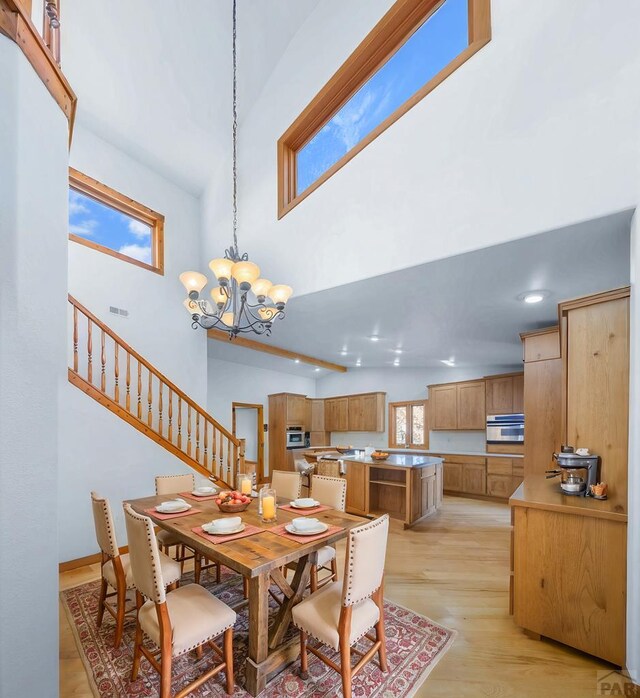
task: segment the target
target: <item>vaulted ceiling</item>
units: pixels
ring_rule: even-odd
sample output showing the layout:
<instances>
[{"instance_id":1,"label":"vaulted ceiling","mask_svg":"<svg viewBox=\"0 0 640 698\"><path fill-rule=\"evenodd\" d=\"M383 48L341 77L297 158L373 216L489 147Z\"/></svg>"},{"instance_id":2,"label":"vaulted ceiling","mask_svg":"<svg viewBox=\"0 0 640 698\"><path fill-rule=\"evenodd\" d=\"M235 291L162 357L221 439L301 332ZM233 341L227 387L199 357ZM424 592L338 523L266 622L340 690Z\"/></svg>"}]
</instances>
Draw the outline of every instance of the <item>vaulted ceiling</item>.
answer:
<instances>
[{"instance_id":1,"label":"vaulted ceiling","mask_svg":"<svg viewBox=\"0 0 640 698\"><path fill-rule=\"evenodd\" d=\"M201 193L209 180L212 167L229 153L231 120L231 0L193 0L177 3L173 0L79 0L64 3L62 19L64 23L63 69L78 96L78 122L196 195ZM315 8L319 0L238 0L239 118L248 112L293 35Z\"/></svg>"}]
</instances>

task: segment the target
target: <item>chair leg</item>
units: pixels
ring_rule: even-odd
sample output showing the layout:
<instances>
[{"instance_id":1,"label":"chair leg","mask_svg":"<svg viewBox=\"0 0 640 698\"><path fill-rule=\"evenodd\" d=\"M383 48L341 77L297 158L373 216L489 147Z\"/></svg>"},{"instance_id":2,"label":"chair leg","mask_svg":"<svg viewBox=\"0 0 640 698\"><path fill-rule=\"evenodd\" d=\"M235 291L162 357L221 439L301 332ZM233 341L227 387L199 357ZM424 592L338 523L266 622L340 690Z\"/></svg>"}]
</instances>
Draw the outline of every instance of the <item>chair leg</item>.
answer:
<instances>
[{"instance_id":1,"label":"chair leg","mask_svg":"<svg viewBox=\"0 0 640 698\"><path fill-rule=\"evenodd\" d=\"M311 565L310 582L310 587L311 593L317 592L318 582L318 570L317 565Z\"/></svg>"},{"instance_id":2,"label":"chair leg","mask_svg":"<svg viewBox=\"0 0 640 698\"><path fill-rule=\"evenodd\" d=\"M131 681L136 681L139 670L141 658L141 649L143 637L143 632L136 615L136 628L134 644L133 662L131 678ZM138 610L142 604L142 598L139 592L136 591L136 605Z\"/></svg>"},{"instance_id":3,"label":"chair leg","mask_svg":"<svg viewBox=\"0 0 640 698\"><path fill-rule=\"evenodd\" d=\"M347 640L342 641L342 638L340 644L341 666L341 672L343 691L343 698L352 698L351 671L351 654L350 647Z\"/></svg>"},{"instance_id":4,"label":"chair leg","mask_svg":"<svg viewBox=\"0 0 640 698\"><path fill-rule=\"evenodd\" d=\"M201 570L201 555L196 551L194 561L194 580L196 584L200 584Z\"/></svg>"},{"instance_id":5,"label":"chair leg","mask_svg":"<svg viewBox=\"0 0 640 698\"><path fill-rule=\"evenodd\" d=\"M220 584L221 580L221 567L220 563L216 563L216 584Z\"/></svg>"},{"instance_id":6,"label":"chair leg","mask_svg":"<svg viewBox=\"0 0 640 698\"><path fill-rule=\"evenodd\" d=\"M203 654L203 645L200 645L195 649L195 653L198 660L202 658Z\"/></svg>"},{"instance_id":7,"label":"chair leg","mask_svg":"<svg viewBox=\"0 0 640 698\"><path fill-rule=\"evenodd\" d=\"M101 627L102 622L105 608L106 597L107 591L107 583L106 579L102 578L101 585L99 601L97 619L97 627Z\"/></svg>"},{"instance_id":8,"label":"chair leg","mask_svg":"<svg viewBox=\"0 0 640 698\"><path fill-rule=\"evenodd\" d=\"M184 573L184 566L185 548L184 544L179 545L181 546L176 546L177 556L181 557L180 567L181 565L181 577Z\"/></svg>"},{"instance_id":9,"label":"chair leg","mask_svg":"<svg viewBox=\"0 0 640 698\"><path fill-rule=\"evenodd\" d=\"M307 635L304 631L300 631L300 677L303 681L308 679L308 666L307 643Z\"/></svg>"},{"instance_id":10,"label":"chair leg","mask_svg":"<svg viewBox=\"0 0 640 698\"><path fill-rule=\"evenodd\" d=\"M386 645L386 640L384 624L384 606L383 587L381 586L376 593L375 598L374 599L379 609L379 620L375 627L376 633L376 638L380 643L380 647L378 651L380 668L382 672L388 672Z\"/></svg>"},{"instance_id":11,"label":"chair leg","mask_svg":"<svg viewBox=\"0 0 640 698\"><path fill-rule=\"evenodd\" d=\"M235 686L233 663L233 628L228 628L224 634L223 658L226 665L225 669L226 675L226 693L231 696L234 692Z\"/></svg>"},{"instance_id":12,"label":"chair leg","mask_svg":"<svg viewBox=\"0 0 640 698\"><path fill-rule=\"evenodd\" d=\"M119 584L117 591L117 595L116 626L114 640L114 648L119 648L122 638L125 615L126 595L126 584Z\"/></svg>"},{"instance_id":13,"label":"chair leg","mask_svg":"<svg viewBox=\"0 0 640 698\"><path fill-rule=\"evenodd\" d=\"M170 652L163 652L161 658L161 667L160 698L171 698L171 684L172 658Z\"/></svg>"},{"instance_id":14,"label":"chair leg","mask_svg":"<svg viewBox=\"0 0 640 698\"><path fill-rule=\"evenodd\" d=\"M244 599L248 599L249 593L249 585L247 577L243 577L243 595Z\"/></svg>"},{"instance_id":15,"label":"chair leg","mask_svg":"<svg viewBox=\"0 0 640 698\"><path fill-rule=\"evenodd\" d=\"M331 563L332 581L334 582L338 581L338 576L337 561L335 557L331 560Z\"/></svg>"}]
</instances>

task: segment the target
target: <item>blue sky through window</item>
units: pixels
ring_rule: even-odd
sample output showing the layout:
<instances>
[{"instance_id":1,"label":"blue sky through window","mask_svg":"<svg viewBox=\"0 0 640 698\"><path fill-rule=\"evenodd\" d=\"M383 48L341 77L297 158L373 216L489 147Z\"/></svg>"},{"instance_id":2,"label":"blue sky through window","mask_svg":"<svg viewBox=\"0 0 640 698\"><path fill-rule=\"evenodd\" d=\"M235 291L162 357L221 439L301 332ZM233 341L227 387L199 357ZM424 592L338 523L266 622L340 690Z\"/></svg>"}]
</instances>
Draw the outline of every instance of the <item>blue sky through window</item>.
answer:
<instances>
[{"instance_id":1,"label":"blue sky through window","mask_svg":"<svg viewBox=\"0 0 640 698\"><path fill-rule=\"evenodd\" d=\"M297 154L297 194L302 193L326 171L445 67L468 46L468 0L447 0L367 82L363 85Z\"/></svg>"},{"instance_id":2,"label":"blue sky through window","mask_svg":"<svg viewBox=\"0 0 640 698\"><path fill-rule=\"evenodd\" d=\"M115 209L69 187L69 232L76 235L87 239L132 258L148 264L152 264L152 230L150 226L135 218L120 212Z\"/></svg>"}]
</instances>

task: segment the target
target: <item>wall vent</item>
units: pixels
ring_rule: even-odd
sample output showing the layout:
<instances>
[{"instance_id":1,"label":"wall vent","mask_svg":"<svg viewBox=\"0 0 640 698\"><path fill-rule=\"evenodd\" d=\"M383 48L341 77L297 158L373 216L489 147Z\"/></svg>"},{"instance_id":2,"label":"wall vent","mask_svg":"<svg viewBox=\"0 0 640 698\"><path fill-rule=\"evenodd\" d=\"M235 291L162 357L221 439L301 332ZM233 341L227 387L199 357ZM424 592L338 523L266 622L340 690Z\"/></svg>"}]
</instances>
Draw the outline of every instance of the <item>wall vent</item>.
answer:
<instances>
[{"instance_id":1,"label":"wall vent","mask_svg":"<svg viewBox=\"0 0 640 698\"><path fill-rule=\"evenodd\" d=\"M125 318L129 316L129 311L125 309L114 307L116 306L110 306L109 311L111 314L118 315Z\"/></svg>"}]
</instances>

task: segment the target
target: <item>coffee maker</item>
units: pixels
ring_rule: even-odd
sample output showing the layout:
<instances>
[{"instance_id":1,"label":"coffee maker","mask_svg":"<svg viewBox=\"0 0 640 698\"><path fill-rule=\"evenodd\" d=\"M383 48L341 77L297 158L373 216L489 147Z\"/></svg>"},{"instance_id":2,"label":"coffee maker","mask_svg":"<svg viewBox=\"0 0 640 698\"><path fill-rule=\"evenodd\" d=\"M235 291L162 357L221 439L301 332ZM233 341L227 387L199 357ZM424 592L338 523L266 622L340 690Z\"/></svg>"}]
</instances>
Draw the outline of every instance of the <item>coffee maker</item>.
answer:
<instances>
[{"instance_id":1,"label":"coffee maker","mask_svg":"<svg viewBox=\"0 0 640 698\"><path fill-rule=\"evenodd\" d=\"M560 469L546 471L547 480L560 476L560 489L563 494L574 496L592 496L591 486L598 483L598 469L599 457L594 454L590 454L587 449L579 449L580 453L575 452L572 446L562 446L561 452L552 454Z\"/></svg>"}]
</instances>

